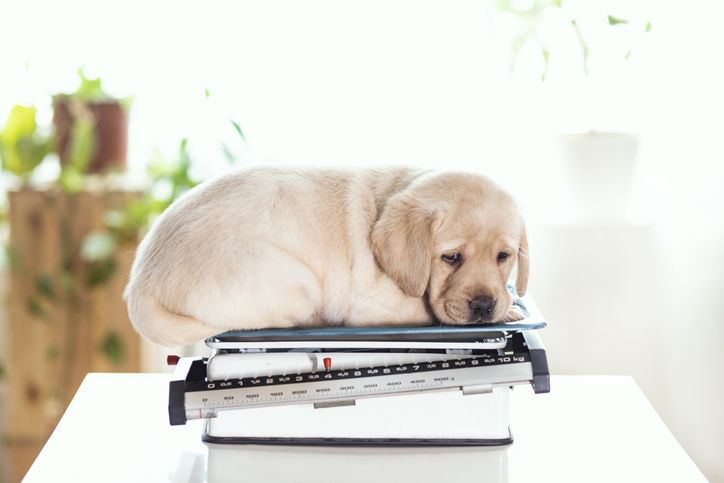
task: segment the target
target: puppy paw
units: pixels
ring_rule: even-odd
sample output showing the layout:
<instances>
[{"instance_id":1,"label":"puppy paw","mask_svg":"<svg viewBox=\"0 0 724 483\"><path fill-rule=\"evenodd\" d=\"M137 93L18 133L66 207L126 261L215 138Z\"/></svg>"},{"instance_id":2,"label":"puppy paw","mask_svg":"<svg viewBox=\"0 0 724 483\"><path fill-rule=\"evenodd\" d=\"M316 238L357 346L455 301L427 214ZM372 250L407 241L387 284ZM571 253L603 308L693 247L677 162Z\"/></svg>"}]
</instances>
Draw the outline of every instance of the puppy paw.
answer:
<instances>
[{"instance_id":1,"label":"puppy paw","mask_svg":"<svg viewBox=\"0 0 724 483\"><path fill-rule=\"evenodd\" d=\"M501 322L513 322L523 320L525 317L523 313L518 309L513 306L501 320Z\"/></svg>"}]
</instances>

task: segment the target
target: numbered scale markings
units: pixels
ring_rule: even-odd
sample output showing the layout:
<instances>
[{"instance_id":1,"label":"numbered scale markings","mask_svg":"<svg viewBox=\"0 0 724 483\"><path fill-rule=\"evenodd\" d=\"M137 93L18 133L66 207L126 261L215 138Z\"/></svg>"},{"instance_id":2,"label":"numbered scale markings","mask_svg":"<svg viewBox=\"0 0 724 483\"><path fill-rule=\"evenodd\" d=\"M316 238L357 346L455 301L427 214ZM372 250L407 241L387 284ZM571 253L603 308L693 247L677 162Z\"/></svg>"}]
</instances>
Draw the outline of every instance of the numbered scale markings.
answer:
<instances>
[{"instance_id":1,"label":"numbered scale markings","mask_svg":"<svg viewBox=\"0 0 724 483\"><path fill-rule=\"evenodd\" d=\"M218 381L186 381L185 406L187 419L214 417L218 409L245 408L286 404L323 402L399 393L458 388L469 386L491 385L498 384L525 383L532 379L529 354L519 353L501 355L494 353L477 356L464 356L458 359L364 368L234 379Z\"/></svg>"}]
</instances>

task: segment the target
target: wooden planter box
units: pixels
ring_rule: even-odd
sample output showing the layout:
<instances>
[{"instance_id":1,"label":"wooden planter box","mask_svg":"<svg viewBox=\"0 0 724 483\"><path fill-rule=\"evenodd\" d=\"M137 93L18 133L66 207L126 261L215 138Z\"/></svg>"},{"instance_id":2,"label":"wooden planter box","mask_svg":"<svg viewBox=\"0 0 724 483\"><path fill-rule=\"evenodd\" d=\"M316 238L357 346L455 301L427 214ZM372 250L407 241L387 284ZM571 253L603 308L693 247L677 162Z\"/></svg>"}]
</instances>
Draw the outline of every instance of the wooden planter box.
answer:
<instances>
[{"instance_id":1,"label":"wooden planter box","mask_svg":"<svg viewBox=\"0 0 724 483\"><path fill-rule=\"evenodd\" d=\"M140 370L140 339L130 324L122 297L135 249L133 244L119 247L113 258L115 269L106 272L109 276L102 282L92 280L97 266L81 259L80 248L87 234L104 228L104 216L108 209L120 209L135 194L120 192L84 192L73 194L57 191L38 191L28 189L9 193L10 259L8 310L8 349L7 366L8 400L7 431L12 455L13 447L28 454L27 446L32 446L31 457L40 448L51 432L86 374L90 372L136 372ZM21 458L17 454L14 463L14 478L22 475L31 461L17 461Z\"/></svg>"}]
</instances>

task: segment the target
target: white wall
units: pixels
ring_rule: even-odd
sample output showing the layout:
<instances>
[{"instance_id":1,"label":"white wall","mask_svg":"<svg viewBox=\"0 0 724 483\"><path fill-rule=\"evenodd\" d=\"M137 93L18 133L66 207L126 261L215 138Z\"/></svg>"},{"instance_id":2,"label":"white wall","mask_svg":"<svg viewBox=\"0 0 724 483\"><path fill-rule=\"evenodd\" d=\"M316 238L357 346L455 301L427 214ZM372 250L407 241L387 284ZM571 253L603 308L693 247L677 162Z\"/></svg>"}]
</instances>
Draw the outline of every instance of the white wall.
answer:
<instances>
[{"instance_id":1,"label":"white wall","mask_svg":"<svg viewBox=\"0 0 724 483\"><path fill-rule=\"evenodd\" d=\"M673 432L711 480L724 481L724 319L724 146L721 142L724 72L721 51L724 33L719 24L724 8L716 1L569 2L585 16L593 13L644 14L654 25L649 35L637 42L630 64L598 56L595 81L583 83L575 41L563 26L546 33L561 55L552 61L549 84L538 83L535 51L523 53L528 61L511 80L507 70L508 26L484 1L331 1L107 2L34 0L5 5L0 40L0 117L17 101L42 103L46 93L72 88L75 67L82 64L102 75L114 93L135 95L131 133L131 163L138 173L155 145L170 150L181 136L189 136L193 153L201 160L200 176L226 167L218 144L222 137L240 151L247 162L325 164L405 163L426 166L456 166L488 173L511 188L525 205L531 224L534 294L552 322L544 335L556 373L632 373ZM555 134L569 129L592 127L635 131L642 135L633 216L639 223L609 227L564 225L570 200L555 144ZM235 139L227 118L239 120L250 142L245 148ZM606 36L601 28L593 26L592 41Z\"/></svg>"}]
</instances>

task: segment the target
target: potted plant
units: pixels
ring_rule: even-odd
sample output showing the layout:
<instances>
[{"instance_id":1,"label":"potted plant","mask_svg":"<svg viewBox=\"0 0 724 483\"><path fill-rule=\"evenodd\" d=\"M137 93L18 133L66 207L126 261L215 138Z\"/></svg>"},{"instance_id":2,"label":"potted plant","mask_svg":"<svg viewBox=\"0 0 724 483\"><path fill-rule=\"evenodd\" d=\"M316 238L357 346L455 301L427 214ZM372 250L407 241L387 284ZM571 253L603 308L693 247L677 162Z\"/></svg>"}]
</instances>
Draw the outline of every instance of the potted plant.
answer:
<instances>
[{"instance_id":1,"label":"potted plant","mask_svg":"<svg viewBox=\"0 0 724 483\"><path fill-rule=\"evenodd\" d=\"M113 169L123 169L126 164L128 129L128 114L129 100L113 98L103 89L101 79L87 77L81 67L78 71L80 83L75 92L67 94L58 94L53 97L53 120L56 149L62 166L90 173L100 173Z\"/></svg>"},{"instance_id":2,"label":"potted plant","mask_svg":"<svg viewBox=\"0 0 724 483\"><path fill-rule=\"evenodd\" d=\"M562 158L569 180L575 211L574 216L578 221L599 222L616 222L626 220L639 141L637 134L624 130L601 128L612 118L620 121L619 108L611 95L616 88L609 70L625 71L632 59L633 45L651 31L651 22L645 19L635 21L592 8L592 15L582 21L575 10L559 0L533 0L524 4L510 0L502 0L496 4L500 10L517 20L519 31L512 44L513 60L511 64L514 69L522 51L538 55L541 81L549 82L550 76L549 67L561 52L554 50L575 43L580 64L579 72L569 71L555 80L565 82L569 88L563 90L565 97L570 95L570 87L577 85L585 95L571 102L570 98L561 101L578 104L577 109L573 109L575 121L566 123L577 127L559 137Z\"/></svg>"}]
</instances>

